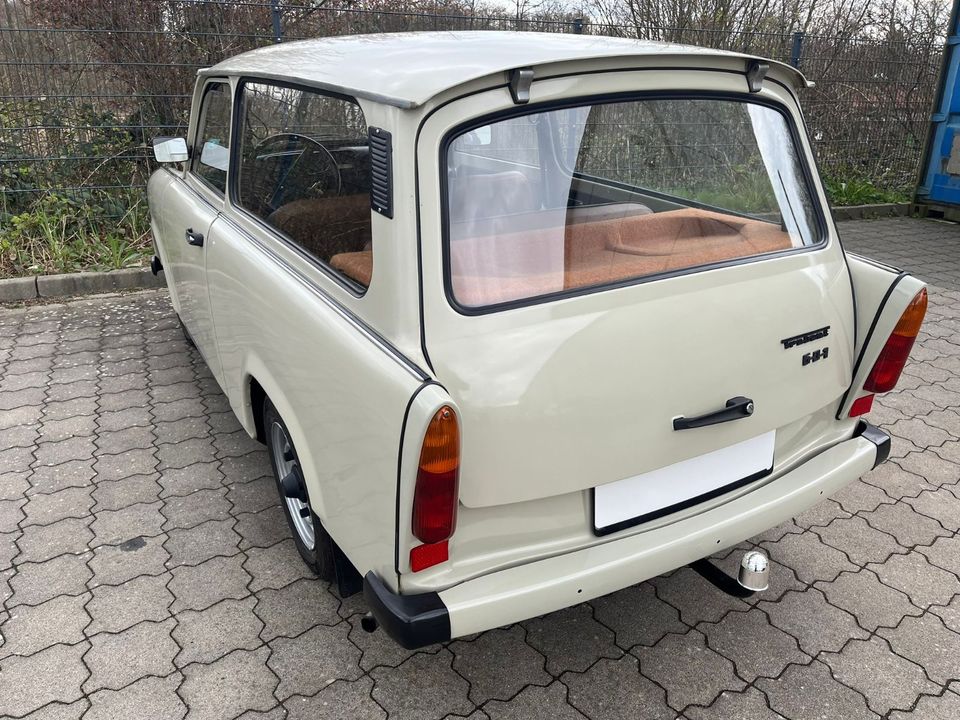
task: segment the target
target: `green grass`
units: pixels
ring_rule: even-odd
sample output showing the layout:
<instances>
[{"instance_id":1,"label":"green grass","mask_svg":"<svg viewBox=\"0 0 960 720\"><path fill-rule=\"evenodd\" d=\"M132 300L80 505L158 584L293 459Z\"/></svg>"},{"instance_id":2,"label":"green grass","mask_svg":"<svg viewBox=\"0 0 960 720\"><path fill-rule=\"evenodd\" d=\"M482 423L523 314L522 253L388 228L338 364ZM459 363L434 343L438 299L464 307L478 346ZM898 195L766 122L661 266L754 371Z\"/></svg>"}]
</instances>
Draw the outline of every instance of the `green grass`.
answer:
<instances>
[{"instance_id":1,"label":"green grass","mask_svg":"<svg viewBox=\"0 0 960 720\"><path fill-rule=\"evenodd\" d=\"M870 179L851 177L825 176L823 180L832 205L837 207L859 205L909 202L911 198L910 188L894 188L890 189L876 186Z\"/></svg>"}]
</instances>

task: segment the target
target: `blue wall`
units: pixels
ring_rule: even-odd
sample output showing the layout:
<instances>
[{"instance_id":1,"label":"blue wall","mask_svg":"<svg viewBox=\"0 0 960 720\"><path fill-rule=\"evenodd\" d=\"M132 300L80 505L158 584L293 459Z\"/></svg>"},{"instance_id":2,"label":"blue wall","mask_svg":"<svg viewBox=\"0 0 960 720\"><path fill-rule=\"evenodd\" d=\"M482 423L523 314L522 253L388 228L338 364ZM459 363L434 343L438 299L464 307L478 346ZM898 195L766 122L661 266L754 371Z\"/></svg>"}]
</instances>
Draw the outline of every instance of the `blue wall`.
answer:
<instances>
[{"instance_id":1,"label":"blue wall","mask_svg":"<svg viewBox=\"0 0 960 720\"><path fill-rule=\"evenodd\" d=\"M960 12L960 0L955 0L950 22L943 68L925 154L920 184L917 190L917 201L935 204L960 205Z\"/></svg>"}]
</instances>

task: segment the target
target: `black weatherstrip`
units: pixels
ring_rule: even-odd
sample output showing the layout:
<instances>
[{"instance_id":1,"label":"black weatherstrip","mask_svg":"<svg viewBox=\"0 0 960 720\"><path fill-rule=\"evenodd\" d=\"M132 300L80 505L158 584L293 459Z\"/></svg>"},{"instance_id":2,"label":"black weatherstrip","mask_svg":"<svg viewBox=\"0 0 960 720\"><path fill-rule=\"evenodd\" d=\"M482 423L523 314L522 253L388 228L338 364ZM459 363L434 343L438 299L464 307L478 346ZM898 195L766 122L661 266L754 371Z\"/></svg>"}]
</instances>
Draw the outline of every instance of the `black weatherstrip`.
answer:
<instances>
[{"instance_id":1,"label":"black weatherstrip","mask_svg":"<svg viewBox=\"0 0 960 720\"><path fill-rule=\"evenodd\" d=\"M395 571L398 577L398 587L400 574L399 567L399 536L400 514L400 499L403 457L403 450L409 414L415 400L421 391L430 386L436 386L444 390L443 386L431 380L420 385L412 394L405 409L402 422L398 453L395 511L395 542L394 546L395 564Z\"/></svg>"},{"instance_id":2,"label":"black weatherstrip","mask_svg":"<svg viewBox=\"0 0 960 720\"><path fill-rule=\"evenodd\" d=\"M865 338L858 357L853 369L850 386L847 389L841 399L836 415L837 419L845 419L841 417L842 410L850 394L853 390L853 384L859 371L877 325L888 301L893 292L898 285L904 278L909 276L909 273L904 272L900 272L888 288L882 299Z\"/></svg>"}]
</instances>

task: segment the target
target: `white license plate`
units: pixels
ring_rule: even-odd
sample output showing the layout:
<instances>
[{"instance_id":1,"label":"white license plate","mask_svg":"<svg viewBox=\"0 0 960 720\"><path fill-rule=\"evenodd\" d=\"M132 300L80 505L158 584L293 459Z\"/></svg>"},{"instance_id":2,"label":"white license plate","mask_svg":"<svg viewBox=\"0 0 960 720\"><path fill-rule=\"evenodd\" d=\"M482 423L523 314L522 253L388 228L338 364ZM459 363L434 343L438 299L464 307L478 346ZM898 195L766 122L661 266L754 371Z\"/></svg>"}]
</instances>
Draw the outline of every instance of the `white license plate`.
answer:
<instances>
[{"instance_id":1,"label":"white license plate","mask_svg":"<svg viewBox=\"0 0 960 720\"><path fill-rule=\"evenodd\" d=\"M757 437L656 470L594 488L594 530L600 536L671 513L716 496L771 472L773 465L775 430Z\"/></svg>"}]
</instances>

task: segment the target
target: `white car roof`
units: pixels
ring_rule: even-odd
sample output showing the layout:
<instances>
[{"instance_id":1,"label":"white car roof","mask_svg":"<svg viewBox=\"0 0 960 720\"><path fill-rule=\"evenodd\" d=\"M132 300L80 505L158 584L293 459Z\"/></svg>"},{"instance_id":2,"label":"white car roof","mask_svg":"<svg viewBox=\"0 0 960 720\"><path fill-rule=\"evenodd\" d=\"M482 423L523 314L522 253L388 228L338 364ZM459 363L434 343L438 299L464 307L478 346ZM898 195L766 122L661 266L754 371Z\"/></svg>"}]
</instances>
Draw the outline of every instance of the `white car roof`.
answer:
<instances>
[{"instance_id":1,"label":"white car roof","mask_svg":"<svg viewBox=\"0 0 960 720\"><path fill-rule=\"evenodd\" d=\"M201 71L200 76L253 76L306 84L404 108L418 107L443 91L474 80L517 68L609 58L622 58L625 64L639 57L669 60L723 58L744 60L744 71L749 60L762 58L743 54L670 43L574 34L489 31L453 31L376 34L332 37L280 43L240 54ZM806 83L800 72L784 63L765 61L781 69L795 86L801 87Z\"/></svg>"}]
</instances>

